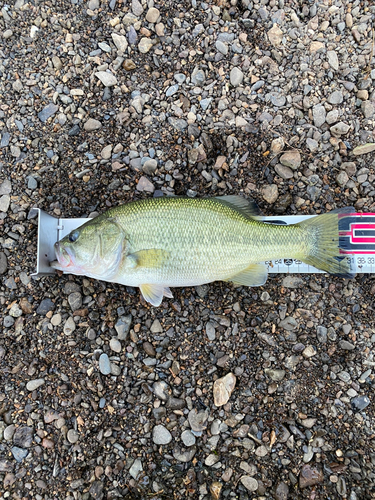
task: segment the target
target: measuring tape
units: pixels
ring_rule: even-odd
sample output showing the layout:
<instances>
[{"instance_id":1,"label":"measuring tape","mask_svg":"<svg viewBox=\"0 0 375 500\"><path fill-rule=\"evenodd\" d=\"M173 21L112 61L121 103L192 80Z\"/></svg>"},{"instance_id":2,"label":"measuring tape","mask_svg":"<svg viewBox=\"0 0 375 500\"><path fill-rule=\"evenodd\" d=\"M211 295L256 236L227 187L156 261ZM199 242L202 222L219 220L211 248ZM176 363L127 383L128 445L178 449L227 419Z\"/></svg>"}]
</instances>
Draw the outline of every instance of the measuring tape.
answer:
<instances>
[{"instance_id":1,"label":"measuring tape","mask_svg":"<svg viewBox=\"0 0 375 500\"><path fill-rule=\"evenodd\" d=\"M350 267L350 271L354 273L375 273L375 213L351 213L349 214L339 214L339 238L341 251L340 252L348 261ZM326 273L297 259L277 259L270 261L266 261L269 273ZM294 224L315 216L272 216L264 218L264 222L270 223L287 224Z\"/></svg>"},{"instance_id":2,"label":"measuring tape","mask_svg":"<svg viewBox=\"0 0 375 500\"><path fill-rule=\"evenodd\" d=\"M341 250L343 257L348 259L351 273L375 273L375 213L351 213L349 214L339 214L340 247L346 250ZM38 224L38 238L37 269L33 276L52 275L56 272L48 264L55 259L54 244L75 229L91 219L83 218L56 218L39 209L35 209L39 215ZM301 274L308 273L326 273L296 259L279 259L265 262L269 273L284 273L288 274L295 273ZM269 216L263 218L263 222L289 225L297 223L315 216Z\"/></svg>"}]
</instances>

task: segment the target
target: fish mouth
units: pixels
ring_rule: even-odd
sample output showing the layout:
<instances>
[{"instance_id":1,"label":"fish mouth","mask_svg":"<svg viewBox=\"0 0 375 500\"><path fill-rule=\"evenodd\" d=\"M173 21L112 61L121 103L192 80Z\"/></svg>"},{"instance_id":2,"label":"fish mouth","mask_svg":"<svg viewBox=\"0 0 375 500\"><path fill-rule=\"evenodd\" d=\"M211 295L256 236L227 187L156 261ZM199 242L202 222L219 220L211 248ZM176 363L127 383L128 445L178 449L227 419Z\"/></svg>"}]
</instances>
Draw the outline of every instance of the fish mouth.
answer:
<instances>
[{"instance_id":1,"label":"fish mouth","mask_svg":"<svg viewBox=\"0 0 375 500\"><path fill-rule=\"evenodd\" d=\"M61 246L60 242L56 242L54 246L55 252L55 253L57 260L50 262L50 267L51 267L57 270L64 271L69 268L73 266L73 263L72 256L69 251L65 248Z\"/></svg>"}]
</instances>

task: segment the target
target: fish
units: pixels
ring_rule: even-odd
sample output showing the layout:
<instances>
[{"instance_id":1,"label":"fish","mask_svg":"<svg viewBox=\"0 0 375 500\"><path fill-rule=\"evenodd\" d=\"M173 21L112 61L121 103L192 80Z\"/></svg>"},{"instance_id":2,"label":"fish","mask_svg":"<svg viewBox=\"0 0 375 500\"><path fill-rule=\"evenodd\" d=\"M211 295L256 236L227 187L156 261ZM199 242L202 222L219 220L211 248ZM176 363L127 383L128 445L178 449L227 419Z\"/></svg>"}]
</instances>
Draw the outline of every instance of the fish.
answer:
<instances>
[{"instance_id":1,"label":"fish","mask_svg":"<svg viewBox=\"0 0 375 500\"><path fill-rule=\"evenodd\" d=\"M350 267L340 248L339 220L344 214L354 212L354 207L348 207L313 217L292 225L271 224L262 220L256 204L238 195L230 195L207 198L161 197L135 201L114 207L80 226L55 244L56 261L50 263L51 267L64 273L83 275L100 280L139 288L144 299L155 307L160 305L164 297L173 298L170 288L196 286L218 281L223 281L249 287L262 285L267 281L268 271L265 261L287 258L298 259L323 271L346 278L353 278Z\"/></svg>"}]
</instances>

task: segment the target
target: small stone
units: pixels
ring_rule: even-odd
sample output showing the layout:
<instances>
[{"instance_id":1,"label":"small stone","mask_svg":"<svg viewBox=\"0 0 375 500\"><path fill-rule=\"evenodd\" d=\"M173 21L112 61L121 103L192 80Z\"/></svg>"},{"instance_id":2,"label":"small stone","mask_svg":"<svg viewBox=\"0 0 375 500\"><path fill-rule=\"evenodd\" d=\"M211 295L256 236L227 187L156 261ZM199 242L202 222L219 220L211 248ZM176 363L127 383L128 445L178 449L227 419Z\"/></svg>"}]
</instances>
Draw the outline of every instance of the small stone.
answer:
<instances>
[{"instance_id":1,"label":"small stone","mask_svg":"<svg viewBox=\"0 0 375 500\"><path fill-rule=\"evenodd\" d=\"M338 57L336 52L332 50L333 51L327 51L327 56L328 62L332 68L336 71L339 69L339 62Z\"/></svg>"},{"instance_id":2,"label":"small stone","mask_svg":"<svg viewBox=\"0 0 375 500\"><path fill-rule=\"evenodd\" d=\"M315 140L311 138L307 138L306 141L306 145L308 148L312 153L316 153L318 151L319 147L319 143Z\"/></svg>"},{"instance_id":3,"label":"small stone","mask_svg":"<svg viewBox=\"0 0 375 500\"><path fill-rule=\"evenodd\" d=\"M260 445L262 446L257 447L255 451L255 455L259 457L264 457L268 454L268 450L265 445Z\"/></svg>"},{"instance_id":4,"label":"small stone","mask_svg":"<svg viewBox=\"0 0 375 500\"><path fill-rule=\"evenodd\" d=\"M353 149L353 154L358 156L359 155L366 154L375 151L375 143L366 143L368 144L360 145Z\"/></svg>"},{"instance_id":5,"label":"small stone","mask_svg":"<svg viewBox=\"0 0 375 500\"><path fill-rule=\"evenodd\" d=\"M131 0L131 9L133 14L138 17L141 16L144 10L139 0Z\"/></svg>"},{"instance_id":6,"label":"small stone","mask_svg":"<svg viewBox=\"0 0 375 500\"><path fill-rule=\"evenodd\" d=\"M334 91L334 92L330 94L327 100L330 104L341 104L343 101L343 95L341 91Z\"/></svg>"},{"instance_id":7,"label":"small stone","mask_svg":"<svg viewBox=\"0 0 375 500\"><path fill-rule=\"evenodd\" d=\"M156 356L156 352L154 347L151 343L146 341L146 342L143 343L143 348L147 355L153 357L154 357Z\"/></svg>"},{"instance_id":8,"label":"small stone","mask_svg":"<svg viewBox=\"0 0 375 500\"><path fill-rule=\"evenodd\" d=\"M98 500L102 500L104 496L103 493L104 487L104 483L101 481L97 480L92 483L89 489L90 499Z\"/></svg>"},{"instance_id":9,"label":"small stone","mask_svg":"<svg viewBox=\"0 0 375 500\"><path fill-rule=\"evenodd\" d=\"M249 123L248 121L240 116L236 116L235 123L237 128L238 127L244 127L248 125Z\"/></svg>"},{"instance_id":10,"label":"small stone","mask_svg":"<svg viewBox=\"0 0 375 500\"><path fill-rule=\"evenodd\" d=\"M288 500L289 496L289 489L286 483L280 482L276 488L275 493L275 500Z\"/></svg>"},{"instance_id":11,"label":"small stone","mask_svg":"<svg viewBox=\"0 0 375 500\"><path fill-rule=\"evenodd\" d=\"M37 314L42 315L46 315L49 311L53 311L55 309L55 305L52 301L52 300L48 298L42 300L36 311Z\"/></svg>"},{"instance_id":12,"label":"small stone","mask_svg":"<svg viewBox=\"0 0 375 500\"><path fill-rule=\"evenodd\" d=\"M111 158L112 150L112 144L111 144L104 147L101 152L101 155L103 159L107 160Z\"/></svg>"},{"instance_id":13,"label":"small stone","mask_svg":"<svg viewBox=\"0 0 375 500\"><path fill-rule=\"evenodd\" d=\"M8 211L10 203L10 196L8 195L4 195L0 197L0 212L4 212L5 213Z\"/></svg>"},{"instance_id":14,"label":"small stone","mask_svg":"<svg viewBox=\"0 0 375 500\"><path fill-rule=\"evenodd\" d=\"M8 146L10 141L11 135L7 132L3 132L1 136L0 148L3 148Z\"/></svg>"},{"instance_id":15,"label":"small stone","mask_svg":"<svg viewBox=\"0 0 375 500\"><path fill-rule=\"evenodd\" d=\"M338 110L336 109L333 110L327 113L326 117L326 121L328 124L332 124L336 122L338 119Z\"/></svg>"},{"instance_id":16,"label":"small stone","mask_svg":"<svg viewBox=\"0 0 375 500\"><path fill-rule=\"evenodd\" d=\"M166 97L169 97L173 95L178 92L179 88L179 84L176 84L169 87L166 92Z\"/></svg>"},{"instance_id":17,"label":"small stone","mask_svg":"<svg viewBox=\"0 0 375 500\"><path fill-rule=\"evenodd\" d=\"M191 461L193 458L196 452L196 447L191 447L187 450L186 451L182 451L178 448L176 447L173 451L173 457L177 460L183 463L187 463Z\"/></svg>"},{"instance_id":18,"label":"small stone","mask_svg":"<svg viewBox=\"0 0 375 500\"><path fill-rule=\"evenodd\" d=\"M164 32L165 27L163 23L157 23L155 26L155 31L158 37L164 37L165 33Z\"/></svg>"},{"instance_id":19,"label":"small stone","mask_svg":"<svg viewBox=\"0 0 375 500\"><path fill-rule=\"evenodd\" d=\"M133 463L129 470L129 474L136 480L138 476L143 469L141 460L140 459L136 459Z\"/></svg>"},{"instance_id":20,"label":"small stone","mask_svg":"<svg viewBox=\"0 0 375 500\"><path fill-rule=\"evenodd\" d=\"M75 331L76 327L73 317L70 316L66 321L63 328L64 334L68 336L72 334Z\"/></svg>"},{"instance_id":21,"label":"small stone","mask_svg":"<svg viewBox=\"0 0 375 500\"><path fill-rule=\"evenodd\" d=\"M6 255L2 252L0 252L0 275L4 274L6 272L7 268L7 259Z\"/></svg>"},{"instance_id":22,"label":"small stone","mask_svg":"<svg viewBox=\"0 0 375 500\"><path fill-rule=\"evenodd\" d=\"M311 467L311 466L307 464L302 466L299 477L299 485L301 489L306 487L311 486L322 483L324 479L323 472L322 474L321 470L315 467Z\"/></svg>"},{"instance_id":23,"label":"small stone","mask_svg":"<svg viewBox=\"0 0 375 500\"><path fill-rule=\"evenodd\" d=\"M195 445L196 441L196 439L195 437L190 430L184 430L181 435L181 439L185 446L188 447Z\"/></svg>"},{"instance_id":24,"label":"small stone","mask_svg":"<svg viewBox=\"0 0 375 500\"><path fill-rule=\"evenodd\" d=\"M345 171L341 171L336 177L336 181L338 185L344 187L348 181L350 179Z\"/></svg>"},{"instance_id":25,"label":"small stone","mask_svg":"<svg viewBox=\"0 0 375 500\"><path fill-rule=\"evenodd\" d=\"M166 382L162 381L158 381L153 384L153 391L156 397L162 401L167 401L169 398L169 388Z\"/></svg>"},{"instance_id":26,"label":"small stone","mask_svg":"<svg viewBox=\"0 0 375 500\"><path fill-rule=\"evenodd\" d=\"M284 379L286 373L285 370L277 369L266 368L265 370L265 374L270 377L273 381L277 381L278 382Z\"/></svg>"},{"instance_id":27,"label":"small stone","mask_svg":"<svg viewBox=\"0 0 375 500\"><path fill-rule=\"evenodd\" d=\"M106 353L102 353L99 358L99 368L100 372L104 375L109 375L111 372L111 364L108 356Z\"/></svg>"},{"instance_id":28,"label":"small stone","mask_svg":"<svg viewBox=\"0 0 375 500\"><path fill-rule=\"evenodd\" d=\"M111 338L109 345L110 345L111 350L117 353L119 353L121 352L122 348L121 344L119 340L115 338Z\"/></svg>"},{"instance_id":29,"label":"small stone","mask_svg":"<svg viewBox=\"0 0 375 500\"><path fill-rule=\"evenodd\" d=\"M208 411L207 410L198 412L196 409L192 409L189 413L188 415L188 419L191 429L195 432L201 432L207 428L207 423L209 415Z\"/></svg>"},{"instance_id":30,"label":"small stone","mask_svg":"<svg viewBox=\"0 0 375 500\"><path fill-rule=\"evenodd\" d=\"M52 57L52 63L55 69L58 70L62 69L63 65L61 59L57 56L56 55Z\"/></svg>"},{"instance_id":31,"label":"small stone","mask_svg":"<svg viewBox=\"0 0 375 500\"><path fill-rule=\"evenodd\" d=\"M272 185L265 186L262 191L262 195L264 200L268 203L271 204L275 203L278 197L278 188L276 184L270 184Z\"/></svg>"},{"instance_id":32,"label":"small stone","mask_svg":"<svg viewBox=\"0 0 375 500\"><path fill-rule=\"evenodd\" d=\"M39 379L30 380L26 385L26 389L31 392L37 389L45 383L45 381L43 378L39 378Z\"/></svg>"},{"instance_id":33,"label":"small stone","mask_svg":"<svg viewBox=\"0 0 375 500\"><path fill-rule=\"evenodd\" d=\"M68 302L73 312L81 308L82 306L82 296L80 292L72 292L68 297Z\"/></svg>"},{"instance_id":34,"label":"small stone","mask_svg":"<svg viewBox=\"0 0 375 500\"><path fill-rule=\"evenodd\" d=\"M231 84L235 87L239 86L242 82L244 77L243 72L237 67L233 67L230 73L230 80Z\"/></svg>"},{"instance_id":35,"label":"small stone","mask_svg":"<svg viewBox=\"0 0 375 500\"><path fill-rule=\"evenodd\" d=\"M150 7L146 15L146 20L151 23L156 23L160 15L160 11L156 8L152 7Z\"/></svg>"},{"instance_id":36,"label":"small stone","mask_svg":"<svg viewBox=\"0 0 375 500\"><path fill-rule=\"evenodd\" d=\"M206 334L208 338L210 341L214 341L216 338L216 334L214 325L210 322L207 322L206 327Z\"/></svg>"},{"instance_id":37,"label":"small stone","mask_svg":"<svg viewBox=\"0 0 375 500\"><path fill-rule=\"evenodd\" d=\"M271 92L269 95L271 103L275 106L278 107L284 106L286 102L286 98L283 94L276 92Z\"/></svg>"},{"instance_id":38,"label":"small stone","mask_svg":"<svg viewBox=\"0 0 375 500\"><path fill-rule=\"evenodd\" d=\"M375 108L373 104L369 101L363 101L361 105L361 109L363 114L365 118L372 118L375 112Z\"/></svg>"},{"instance_id":39,"label":"small stone","mask_svg":"<svg viewBox=\"0 0 375 500\"><path fill-rule=\"evenodd\" d=\"M339 122L331 127L330 128L331 132L335 135L343 135L347 134L350 129L350 127L349 125L344 123L345 122Z\"/></svg>"},{"instance_id":40,"label":"small stone","mask_svg":"<svg viewBox=\"0 0 375 500\"><path fill-rule=\"evenodd\" d=\"M21 462L28 456L29 452L27 449L20 448L16 446L15 446L11 448L11 452L14 458L17 462Z\"/></svg>"},{"instance_id":41,"label":"small stone","mask_svg":"<svg viewBox=\"0 0 375 500\"><path fill-rule=\"evenodd\" d=\"M123 63L123 68L127 71L131 71L135 69L136 68L136 64L130 59L126 59Z\"/></svg>"},{"instance_id":42,"label":"small stone","mask_svg":"<svg viewBox=\"0 0 375 500\"><path fill-rule=\"evenodd\" d=\"M323 49L325 46L326 45L322 42L314 41L310 44L310 53L314 53L319 51Z\"/></svg>"},{"instance_id":43,"label":"small stone","mask_svg":"<svg viewBox=\"0 0 375 500\"><path fill-rule=\"evenodd\" d=\"M10 29L8 29L3 32L3 38L5 39L9 39L13 35L13 31Z\"/></svg>"},{"instance_id":44,"label":"small stone","mask_svg":"<svg viewBox=\"0 0 375 500\"><path fill-rule=\"evenodd\" d=\"M272 141L270 149L272 153L272 154L276 155L280 153L283 149L285 145L285 142L283 138L282 137L278 137Z\"/></svg>"},{"instance_id":45,"label":"small stone","mask_svg":"<svg viewBox=\"0 0 375 500\"><path fill-rule=\"evenodd\" d=\"M282 179L287 180L293 178L294 175L292 170L288 167L280 164L278 164L275 166L275 170L276 172Z\"/></svg>"},{"instance_id":46,"label":"small stone","mask_svg":"<svg viewBox=\"0 0 375 500\"><path fill-rule=\"evenodd\" d=\"M228 48L227 44L226 44L220 40L217 40L215 44L215 45L217 49L221 54L226 55L228 54Z\"/></svg>"},{"instance_id":47,"label":"small stone","mask_svg":"<svg viewBox=\"0 0 375 500\"><path fill-rule=\"evenodd\" d=\"M316 349L313 346L309 345L304 349L302 353L306 358L310 358L316 355L317 353Z\"/></svg>"},{"instance_id":48,"label":"small stone","mask_svg":"<svg viewBox=\"0 0 375 500\"><path fill-rule=\"evenodd\" d=\"M58 111L59 108L60 107L52 103L50 103L39 113L38 114L38 118L44 123Z\"/></svg>"},{"instance_id":49,"label":"small stone","mask_svg":"<svg viewBox=\"0 0 375 500\"><path fill-rule=\"evenodd\" d=\"M217 454L213 454L213 453L207 456L205 460L205 465L209 466L210 467L217 463L220 459L220 458Z\"/></svg>"},{"instance_id":50,"label":"small stone","mask_svg":"<svg viewBox=\"0 0 375 500\"><path fill-rule=\"evenodd\" d=\"M244 475L246 476L242 476L240 480L243 485L248 491L255 492L258 488L258 481L254 478L250 476Z\"/></svg>"},{"instance_id":51,"label":"small stone","mask_svg":"<svg viewBox=\"0 0 375 500\"><path fill-rule=\"evenodd\" d=\"M159 320L157 319L155 319L152 324L150 329L153 334L157 333L161 333L163 332L163 328L161 325Z\"/></svg>"},{"instance_id":52,"label":"small stone","mask_svg":"<svg viewBox=\"0 0 375 500\"><path fill-rule=\"evenodd\" d=\"M155 190L155 188L153 184L144 176L142 176L139 180L137 185L136 187L137 191L144 192L142 191L153 193Z\"/></svg>"},{"instance_id":53,"label":"small stone","mask_svg":"<svg viewBox=\"0 0 375 500\"><path fill-rule=\"evenodd\" d=\"M280 158L280 163L295 170L296 170L300 167L301 163L301 156L298 150L292 150L284 153Z\"/></svg>"},{"instance_id":54,"label":"small stone","mask_svg":"<svg viewBox=\"0 0 375 500\"><path fill-rule=\"evenodd\" d=\"M277 47L281 44L283 37L283 33L277 24L274 24L272 28L267 32L267 35L271 44L275 47Z\"/></svg>"},{"instance_id":55,"label":"small stone","mask_svg":"<svg viewBox=\"0 0 375 500\"><path fill-rule=\"evenodd\" d=\"M148 175L153 175L155 172L157 168L158 164L156 159L148 159L150 160L146 160L142 167L143 172Z\"/></svg>"},{"instance_id":56,"label":"small stone","mask_svg":"<svg viewBox=\"0 0 375 500\"><path fill-rule=\"evenodd\" d=\"M162 425L156 425L153 429L153 442L158 445L165 445L169 444L172 440L172 436L168 429L167 429Z\"/></svg>"},{"instance_id":57,"label":"small stone","mask_svg":"<svg viewBox=\"0 0 375 500\"><path fill-rule=\"evenodd\" d=\"M10 194L12 190L11 183L7 178L5 181L0 184L0 195L9 194Z\"/></svg>"},{"instance_id":58,"label":"small stone","mask_svg":"<svg viewBox=\"0 0 375 500\"><path fill-rule=\"evenodd\" d=\"M203 70L201 70L197 67L195 67L191 75L191 80L194 85L198 85L200 86L204 83L205 79L205 74Z\"/></svg>"},{"instance_id":59,"label":"small stone","mask_svg":"<svg viewBox=\"0 0 375 500\"><path fill-rule=\"evenodd\" d=\"M115 325L115 329L119 340L125 340L127 339L131 324L132 320L132 315L127 315L129 316L121 316L118 320Z\"/></svg>"},{"instance_id":60,"label":"small stone","mask_svg":"<svg viewBox=\"0 0 375 500\"><path fill-rule=\"evenodd\" d=\"M353 398L351 401L352 406L358 411L361 411L365 409L370 403L370 399L366 396L360 396Z\"/></svg>"},{"instance_id":61,"label":"small stone","mask_svg":"<svg viewBox=\"0 0 375 500\"><path fill-rule=\"evenodd\" d=\"M326 112L325 108L322 104L318 104L313 107L313 113L314 125L319 128L320 127L325 123L326 117Z\"/></svg>"},{"instance_id":62,"label":"small stone","mask_svg":"<svg viewBox=\"0 0 375 500\"><path fill-rule=\"evenodd\" d=\"M101 122L98 120L91 118L90 118L85 122L84 126L84 130L88 131L89 132L100 129L102 126Z\"/></svg>"},{"instance_id":63,"label":"small stone","mask_svg":"<svg viewBox=\"0 0 375 500\"><path fill-rule=\"evenodd\" d=\"M3 432L3 437L5 441L11 441L13 438L14 434L16 430L16 426L13 424L11 424L6 427L5 428Z\"/></svg>"},{"instance_id":64,"label":"small stone","mask_svg":"<svg viewBox=\"0 0 375 500\"><path fill-rule=\"evenodd\" d=\"M27 185L28 189L35 190L38 186L37 180L32 176L31 175L26 178L28 182Z\"/></svg>"},{"instance_id":65,"label":"small stone","mask_svg":"<svg viewBox=\"0 0 375 500\"><path fill-rule=\"evenodd\" d=\"M113 86L117 84L117 79L111 72L105 71L99 71L95 73L95 76L102 82L105 87L109 87Z\"/></svg>"},{"instance_id":66,"label":"small stone","mask_svg":"<svg viewBox=\"0 0 375 500\"><path fill-rule=\"evenodd\" d=\"M33 430L31 427L25 426L21 426L16 429L16 430L13 436L13 441L14 445L19 447L22 448L27 448L31 447L33 439Z\"/></svg>"},{"instance_id":67,"label":"small stone","mask_svg":"<svg viewBox=\"0 0 375 500\"><path fill-rule=\"evenodd\" d=\"M79 433L74 429L69 429L67 433L67 438L70 443L73 444L77 443L79 439Z\"/></svg>"},{"instance_id":68,"label":"small stone","mask_svg":"<svg viewBox=\"0 0 375 500\"><path fill-rule=\"evenodd\" d=\"M149 51L153 45L153 41L150 39L146 37L142 37L138 45L138 48L140 52L144 54L149 52Z\"/></svg>"},{"instance_id":69,"label":"small stone","mask_svg":"<svg viewBox=\"0 0 375 500\"><path fill-rule=\"evenodd\" d=\"M213 387L214 403L217 407L225 405L229 401L230 397L234 390L236 383L236 377L233 373L229 373L221 378L217 379L214 383Z\"/></svg>"},{"instance_id":70,"label":"small stone","mask_svg":"<svg viewBox=\"0 0 375 500\"><path fill-rule=\"evenodd\" d=\"M210 491L212 499L213 500L219 500L220 498L223 485L218 481L214 481L210 486Z\"/></svg>"},{"instance_id":71,"label":"small stone","mask_svg":"<svg viewBox=\"0 0 375 500\"><path fill-rule=\"evenodd\" d=\"M111 36L114 43L118 51L122 53L127 49L128 43L125 36L124 35L120 35L116 33L112 33Z\"/></svg>"},{"instance_id":72,"label":"small stone","mask_svg":"<svg viewBox=\"0 0 375 500\"><path fill-rule=\"evenodd\" d=\"M317 337L319 342L322 343L326 343L327 341L327 331L328 331L326 327L319 325L317 328Z\"/></svg>"},{"instance_id":73,"label":"small stone","mask_svg":"<svg viewBox=\"0 0 375 500\"><path fill-rule=\"evenodd\" d=\"M341 340L339 343L340 348L344 350L354 350L355 348L355 346L351 343L345 340Z\"/></svg>"}]
</instances>

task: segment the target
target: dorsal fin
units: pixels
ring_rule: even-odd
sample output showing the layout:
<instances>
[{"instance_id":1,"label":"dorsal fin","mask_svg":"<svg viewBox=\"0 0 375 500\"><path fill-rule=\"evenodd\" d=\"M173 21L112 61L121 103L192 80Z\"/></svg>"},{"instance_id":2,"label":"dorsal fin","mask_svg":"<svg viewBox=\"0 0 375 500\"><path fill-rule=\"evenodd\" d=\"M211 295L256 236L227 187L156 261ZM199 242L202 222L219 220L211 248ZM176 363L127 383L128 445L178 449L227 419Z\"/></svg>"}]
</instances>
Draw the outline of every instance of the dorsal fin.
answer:
<instances>
[{"instance_id":1,"label":"dorsal fin","mask_svg":"<svg viewBox=\"0 0 375 500\"><path fill-rule=\"evenodd\" d=\"M219 202L226 205L239 212L243 215L248 218L255 218L259 219L261 214L259 208L255 202L251 200L248 200L240 196L236 195L228 195L226 196L220 196L212 198Z\"/></svg>"}]
</instances>

